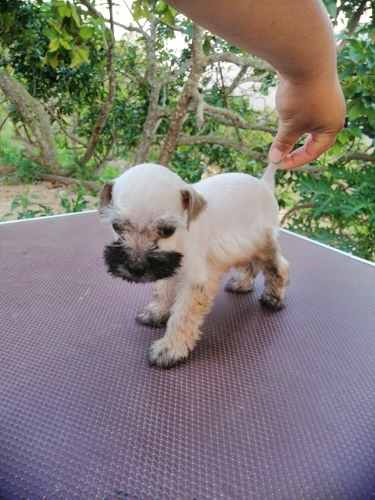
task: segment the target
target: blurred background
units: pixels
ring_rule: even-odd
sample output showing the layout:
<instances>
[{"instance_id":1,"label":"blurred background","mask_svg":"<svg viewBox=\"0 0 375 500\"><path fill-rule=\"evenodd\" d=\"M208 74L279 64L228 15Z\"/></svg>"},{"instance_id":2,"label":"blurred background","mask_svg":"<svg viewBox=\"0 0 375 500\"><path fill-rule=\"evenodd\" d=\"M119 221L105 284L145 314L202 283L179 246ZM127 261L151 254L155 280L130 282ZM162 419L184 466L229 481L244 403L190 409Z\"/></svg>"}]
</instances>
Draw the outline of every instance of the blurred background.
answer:
<instances>
[{"instance_id":1,"label":"blurred background","mask_svg":"<svg viewBox=\"0 0 375 500\"><path fill-rule=\"evenodd\" d=\"M266 164L268 150L277 127L277 117L274 111L275 73L266 63L234 47L199 27L178 13L163 0L108 1L74 0L0 0L0 221L80 211L96 207L98 191L103 182L111 180L133 164L148 161L161 162L173 169L190 183L219 172L240 171L259 176ZM339 71L348 107L347 127L339 134L335 147L298 173L279 172L277 194L280 206L282 226L367 259L375 259L375 0L324 0L336 33Z\"/></svg>"}]
</instances>

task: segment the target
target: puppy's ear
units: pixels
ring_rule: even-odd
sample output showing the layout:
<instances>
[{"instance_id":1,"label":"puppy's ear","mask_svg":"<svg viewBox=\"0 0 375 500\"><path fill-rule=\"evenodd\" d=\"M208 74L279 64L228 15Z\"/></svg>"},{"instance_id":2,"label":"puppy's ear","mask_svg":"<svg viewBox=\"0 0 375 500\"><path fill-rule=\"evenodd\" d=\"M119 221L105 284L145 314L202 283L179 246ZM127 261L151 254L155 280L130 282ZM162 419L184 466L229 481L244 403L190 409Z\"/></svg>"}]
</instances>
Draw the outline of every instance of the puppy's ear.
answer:
<instances>
[{"instance_id":1,"label":"puppy's ear","mask_svg":"<svg viewBox=\"0 0 375 500\"><path fill-rule=\"evenodd\" d=\"M190 222L198 217L198 216L206 206L206 201L203 196L190 186L186 189L181 190L181 198L183 207L187 212L187 227L189 230Z\"/></svg>"},{"instance_id":2,"label":"puppy's ear","mask_svg":"<svg viewBox=\"0 0 375 500\"><path fill-rule=\"evenodd\" d=\"M113 184L111 183L106 183L101 191L99 201L100 199L99 208L99 212L102 216L104 214L105 210L106 209L111 205L112 199L112 194Z\"/></svg>"}]
</instances>

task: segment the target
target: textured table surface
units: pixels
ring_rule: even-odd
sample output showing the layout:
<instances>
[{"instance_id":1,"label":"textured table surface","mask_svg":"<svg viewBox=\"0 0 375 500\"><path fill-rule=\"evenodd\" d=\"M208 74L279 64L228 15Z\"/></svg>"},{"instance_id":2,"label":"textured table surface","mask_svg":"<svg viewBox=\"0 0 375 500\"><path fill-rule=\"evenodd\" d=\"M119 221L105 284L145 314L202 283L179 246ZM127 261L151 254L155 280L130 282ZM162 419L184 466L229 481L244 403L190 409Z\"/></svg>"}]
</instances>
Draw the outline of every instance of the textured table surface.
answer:
<instances>
[{"instance_id":1,"label":"textured table surface","mask_svg":"<svg viewBox=\"0 0 375 500\"><path fill-rule=\"evenodd\" d=\"M149 343L164 332L136 325L134 315L150 298L150 287L131 285L107 276L102 260L103 245L111 239L110 229L99 222L96 213L0 225L0 495L1 499L200 500L208 499L363 500L375 497L375 267L289 234L282 234L283 249L292 266L286 309L277 313L265 312L258 303L261 281L252 295L236 296L221 292L203 328L204 335L189 363L168 371L148 367L146 354Z\"/></svg>"}]
</instances>

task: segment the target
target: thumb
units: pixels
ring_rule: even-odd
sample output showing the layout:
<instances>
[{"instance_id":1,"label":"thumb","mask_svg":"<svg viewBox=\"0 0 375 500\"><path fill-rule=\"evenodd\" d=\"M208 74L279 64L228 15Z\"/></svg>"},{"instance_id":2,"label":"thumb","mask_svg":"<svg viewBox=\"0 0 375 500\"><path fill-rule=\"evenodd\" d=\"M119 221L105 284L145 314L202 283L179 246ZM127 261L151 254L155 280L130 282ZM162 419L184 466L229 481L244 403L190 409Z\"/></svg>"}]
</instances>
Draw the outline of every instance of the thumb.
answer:
<instances>
[{"instance_id":1,"label":"thumb","mask_svg":"<svg viewBox=\"0 0 375 500\"><path fill-rule=\"evenodd\" d=\"M280 163L291 151L293 147L298 140L301 136L301 133L294 130L281 122L279 125L278 131L269 152L269 161L276 164Z\"/></svg>"}]
</instances>

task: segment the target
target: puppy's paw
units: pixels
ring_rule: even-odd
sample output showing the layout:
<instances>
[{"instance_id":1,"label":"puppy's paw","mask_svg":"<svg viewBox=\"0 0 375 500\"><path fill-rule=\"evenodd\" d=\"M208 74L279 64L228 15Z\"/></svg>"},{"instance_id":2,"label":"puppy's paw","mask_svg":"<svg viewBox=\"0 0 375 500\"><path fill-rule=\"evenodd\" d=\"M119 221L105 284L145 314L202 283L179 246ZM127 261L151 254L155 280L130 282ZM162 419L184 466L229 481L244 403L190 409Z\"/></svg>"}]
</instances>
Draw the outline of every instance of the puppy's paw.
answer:
<instances>
[{"instance_id":1,"label":"puppy's paw","mask_svg":"<svg viewBox=\"0 0 375 500\"><path fill-rule=\"evenodd\" d=\"M159 367L164 368L171 368L183 362L188 358L190 351L188 347L182 342L171 342L171 340L164 337L154 342L150 347L149 354L149 361L150 365Z\"/></svg>"},{"instance_id":2,"label":"puppy's paw","mask_svg":"<svg viewBox=\"0 0 375 500\"><path fill-rule=\"evenodd\" d=\"M239 276L234 275L230 278L229 279L226 283L225 288L226 291L230 293L239 293L239 294L252 292L254 289L253 284L251 283L247 280L245 280Z\"/></svg>"},{"instance_id":3,"label":"puppy's paw","mask_svg":"<svg viewBox=\"0 0 375 500\"><path fill-rule=\"evenodd\" d=\"M137 322L143 325L158 328L165 326L169 318L169 313L163 313L152 308L147 308L147 306L144 310L137 314L136 319Z\"/></svg>"},{"instance_id":4,"label":"puppy's paw","mask_svg":"<svg viewBox=\"0 0 375 500\"><path fill-rule=\"evenodd\" d=\"M263 292L262 297L261 295L260 301L261 305L271 310L276 311L283 309L285 305L282 299L279 297L271 293Z\"/></svg>"}]
</instances>

